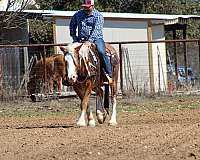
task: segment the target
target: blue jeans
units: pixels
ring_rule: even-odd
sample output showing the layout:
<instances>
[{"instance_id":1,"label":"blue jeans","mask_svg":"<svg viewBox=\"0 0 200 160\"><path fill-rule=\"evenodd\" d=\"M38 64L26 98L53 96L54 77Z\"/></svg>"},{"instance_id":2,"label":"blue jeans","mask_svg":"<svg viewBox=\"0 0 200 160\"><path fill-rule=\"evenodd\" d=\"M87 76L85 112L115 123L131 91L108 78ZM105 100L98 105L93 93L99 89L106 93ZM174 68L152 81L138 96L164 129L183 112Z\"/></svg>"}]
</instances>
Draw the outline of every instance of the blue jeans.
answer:
<instances>
[{"instance_id":1,"label":"blue jeans","mask_svg":"<svg viewBox=\"0 0 200 160\"><path fill-rule=\"evenodd\" d=\"M106 73L111 77L112 77L112 67L110 61L107 56L106 53L105 43L103 39L96 39L94 43L96 44L97 50L99 54L102 65Z\"/></svg>"}]
</instances>

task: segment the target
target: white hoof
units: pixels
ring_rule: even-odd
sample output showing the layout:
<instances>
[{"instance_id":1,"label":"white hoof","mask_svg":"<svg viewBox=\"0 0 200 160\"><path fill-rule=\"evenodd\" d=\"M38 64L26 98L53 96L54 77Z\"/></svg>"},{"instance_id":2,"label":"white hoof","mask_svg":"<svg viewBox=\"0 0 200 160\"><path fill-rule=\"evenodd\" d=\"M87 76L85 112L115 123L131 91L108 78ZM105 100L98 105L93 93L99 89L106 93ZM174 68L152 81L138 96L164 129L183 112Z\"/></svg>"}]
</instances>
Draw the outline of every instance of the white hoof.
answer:
<instances>
[{"instance_id":1,"label":"white hoof","mask_svg":"<svg viewBox=\"0 0 200 160\"><path fill-rule=\"evenodd\" d=\"M76 124L78 125L76 126L83 127L87 126L86 123L87 122L82 121L78 121Z\"/></svg>"},{"instance_id":2,"label":"white hoof","mask_svg":"<svg viewBox=\"0 0 200 160\"><path fill-rule=\"evenodd\" d=\"M100 124L103 124L105 119L104 118L104 114L99 110L97 110L97 119Z\"/></svg>"},{"instance_id":3,"label":"white hoof","mask_svg":"<svg viewBox=\"0 0 200 160\"><path fill-rule=\"evenodd\" d=\"M110 119L109 124L111 126L117 126L117 122L115 121L111 121Z\"/></svg>"},{"instance_id":4,"label":"white hoof","mask_svg":"<svg viewBox=\"0 0 200 160\"><path fill-rule=\"evenodd\" d=\"M93 127L97 126L96 125L95 120L93 119L91 120L89 120L88 125L88 126Z\"/></svg>"}]
</instances>

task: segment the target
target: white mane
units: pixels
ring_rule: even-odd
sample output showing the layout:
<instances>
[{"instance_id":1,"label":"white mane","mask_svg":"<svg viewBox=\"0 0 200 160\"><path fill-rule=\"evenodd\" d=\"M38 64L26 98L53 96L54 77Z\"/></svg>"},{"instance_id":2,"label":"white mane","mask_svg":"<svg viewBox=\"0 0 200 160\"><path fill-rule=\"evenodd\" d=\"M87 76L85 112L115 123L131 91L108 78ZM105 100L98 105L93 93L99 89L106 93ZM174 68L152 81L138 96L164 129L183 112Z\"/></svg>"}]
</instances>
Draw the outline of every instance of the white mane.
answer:
<instances>
[{"instance_id":1,"label":"white mane","mask_svg":"<svg viewBox=\"0 0 200 160\"><path fill-rule=\"evenodd\" d=\"M88 46L88 45L83 44L79 51L79 52L80 59L83 59L88 60L89 58L89 54L90 50Z\"/></svg>"},{"instance_id":2,"label":"white mane","mask_svg":"<svg viewBox=\"0 0 200 160\"><path fill-rule=\"evenodd\" d=\"M72 43L67 46L66 49L69 53L74 53L75 52L75 48L79 47L79 46L83 44L81 43L75 42L77 43ZM81 48L82 48L82 47L81 46Z\"/></svg>"}]
</instances>

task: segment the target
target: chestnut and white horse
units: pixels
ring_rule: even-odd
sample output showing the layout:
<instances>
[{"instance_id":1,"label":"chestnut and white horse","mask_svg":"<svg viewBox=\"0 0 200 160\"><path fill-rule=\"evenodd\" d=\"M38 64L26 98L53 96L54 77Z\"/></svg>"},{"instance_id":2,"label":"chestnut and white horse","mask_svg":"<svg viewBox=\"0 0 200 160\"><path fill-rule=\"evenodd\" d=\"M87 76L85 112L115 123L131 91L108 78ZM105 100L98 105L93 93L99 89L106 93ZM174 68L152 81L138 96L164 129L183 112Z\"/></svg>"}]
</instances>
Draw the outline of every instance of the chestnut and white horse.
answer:
<instances>
[{"instance_id":1,"label":"chestnut and white horse","mask_svg":"<svg viewBox=\"0 0 200 160\"><path fill-rule=\"evenodd\" d=\"M58 94L61 94L62 79L64 79L66 74L65 65L64 55L60 54L55 54L51 56L46 58L45 59L45 64L43 58L38 61L33 67L30 72L29 79L29 81L27 85L28 93L30 95L40 92L41 92L41 87L39 83L44 83L44 79L45 71L46 73L46 81L48 82L49 88L49 92L52 93L53 93L53 85L54 81L56 81L58 86ZM44 63L46 66L46 71L44 69Z\"/></svg>"},{"instance_id":2,"label":"chestnut and white horse","mask_svg":"<svg viewBox=\"0 0 200 160\"><path fill-rule=\"evenodd\" d=\"M104 123L106 117L109 112L109 85L111 89L111 94L112 112L111 117L109 123L111 125L117 125L117 113L116 108L117 102L116 98L117 94L117 86L119 67L119 58L116 51L110 44L106 44L106 50L110 57L112 65L112 84L105 84L106 78L105 74L101 66L99 57L94 44L90 45L87 43L72 43L67 46L59 48L63 51L65 56L66 66L66 78L69 83L73 86L74 90L80 98L81 102L80 109L81 107L81 113L77 123L78 126L95 126L95 120L93 116L92 111L89 104L89 99L92 91L96 91L97 100L96 107L96 111L97 119L100 124ZM103 86L105 86L104 98L103 97ZM104 100L104 105L102 102L103 98Z\"/></svg>"}]
</instances>

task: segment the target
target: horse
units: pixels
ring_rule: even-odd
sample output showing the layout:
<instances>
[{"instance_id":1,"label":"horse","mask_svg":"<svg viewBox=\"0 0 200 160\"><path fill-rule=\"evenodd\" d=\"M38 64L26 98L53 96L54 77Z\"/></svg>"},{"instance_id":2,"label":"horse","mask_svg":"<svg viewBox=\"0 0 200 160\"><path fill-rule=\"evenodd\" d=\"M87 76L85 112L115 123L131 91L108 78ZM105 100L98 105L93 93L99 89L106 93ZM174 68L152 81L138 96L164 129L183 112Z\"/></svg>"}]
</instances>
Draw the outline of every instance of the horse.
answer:
<instances>
[{"instance_id":1,"label":"horse","mask_svg":"<svg viewBox=\"0 0 200 160\"><path fill-rule=\"evenodd\" d=\"M53 93L53 87L54 81L56 81L58 86L58 94L61 94L62 79L66 78L65 77L66 72L65 71L65 64L64 55L60 54L55 54L51 56L46 58L45 57L46 73L46 83L47 81L50 89L49 90L50 93ZM43 58L36 62L36 63L31 70L29 76L29 81L27 84L28 94L31 95L40 92L40 88L37 87L40 87L40 82L43 83L44 81L45 74L44 65L44 60ZM32 97L31 99L33 100Z\"/></svg>"},{"instance_id":2,"label":"horse","mask_svg":"<svg viewBox=\"0 0 200 160\"><path fill-rule=\"evenodd\" d=\"M92 91L96 91L97 100L96 103L96 111L97 119L100 124L104 123L106 117L109 113L109 85L111 89L112 114L108 124L113 126L117 125L117 119L116 107L117 99L116 101L117 93L117 87L119 68L119 58L115 49L111 45L106 43L106 51L109 55L110 59L112 63L112 84L105 84L106 80L105 73L101 66L100 59L98 53L94 44L88 45L87 41L86 43L72 43L65 46L60 46L61 51L65 54L66 68L66 80L69 82L67 83L72 85L74 90L77 94L81 101L80 107L81 109L81 113L76 124L81 127L88 125L94 127L96 123L92 113L92 110L89 104L89 99L91 95ZM102 103L103 95L103 86L105 86L104 99L104 104ZM87 123L86 121L87 118Z\"/></svg>"}]
</instances>

